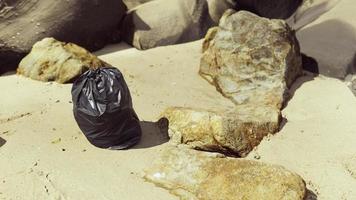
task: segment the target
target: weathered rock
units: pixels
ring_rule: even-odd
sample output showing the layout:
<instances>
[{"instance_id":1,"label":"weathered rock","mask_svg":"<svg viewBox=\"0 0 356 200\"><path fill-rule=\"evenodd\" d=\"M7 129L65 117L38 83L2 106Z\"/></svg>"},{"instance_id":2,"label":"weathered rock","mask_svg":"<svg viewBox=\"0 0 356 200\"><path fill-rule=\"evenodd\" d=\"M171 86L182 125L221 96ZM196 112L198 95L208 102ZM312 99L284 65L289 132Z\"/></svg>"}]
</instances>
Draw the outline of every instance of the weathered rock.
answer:
<instances>
[{"instance_id":1,"label":"weathered rock","mask_svg":"<svg viewBox=\"0 0 356 200\"><path fill-rule=\"evenodd\" d=\"M17 73L36 80L45 81L55 81L61 83L65 83L69 82L73 80L84 72L90 68L96 68L101 67L107 65L103 61L99 60L96 56L91 54L86 50L74 44L70 43L66 43L60 42L52 38L45 38L34 45L30 53L21 61L17 70Z\"/></svg>"},{"instance_id":2,"label":"weathered rock","mask_svg":"<svg viewBox=\"0 0 356 200\"><path fill-rule=\"evenodd\" d=\"M226 97L230 98L236 105L249 105L253 107L262 106L274 107L279 110L285 102L285 95L293 82L302 73L301 63L302 63L299 45L294 33L284 21L280 20L269 20L245 11L236 12L232 10L228 10L223 16L218 27L210 29L203 44L203 55L201 59L200 70L200 74L212 84Z\"/></svg>"},{"instance_id":3,"label":"weathered rock","mask_svg":"<svg viewBox=\"0 0 356 200\"><path fill-rule=\"evenodd\" d=\"M16 69L21 59L30 51L32 46L38 41L46 37L53 37L61 41L71 42L84 47L90 50L95 50L100 48L111 41L117 34L117 26L125 14L125 6L121 0L107 0L103 1L91 0L72 0L68 1L48 0L2 0L0 7L0 73Z\"/></svg>"},{"instance_id":4,"label":"weathered rock","mask_svg":"<svg viewBox=\"0 0 356 200\"><path fill-rule=\"evenodd\" d=\"M283 20L269 20L245 11L236 12L229 9L220 20L220 25L209 30L203 43L203 55L201 59L200 74L211 83L215 85L218 91L235 103L236 108L231 110L215 112L182 108L169 108L161 115L169 119L171 136L174 142L187 144L196 149L221 152L227 154L244 157L255 147L260 143L264 136L277 132L281 121L280 110L285 102L289 87L302 71L301 66L302 62L298 44L294 34Z\"/></svg>"},{"instance_id":5,"label":"weathered rock","mask_svg":"<svg viewBox=\"0 0 356 200\"><path fill-rule=\"evenodd\" d=\"M244 157L258 145L266 135L274 133L279 130L280 115L279 111L273 108L263 107L251 107L239 106L234 110L223 112L217 112L191 109L187 108L177 108L173 107L167 109L162 113L162 117L166 117L169 121L169 130L171 141L178 144L181 143L186 144L195 149L209 151L220 152L231 155Z\"/></svg>"},{"instance_id":6,"label":"weathered rock","mask_svg":"<svg viewBox=\"0 0 356 200\"><path fill-rule=\"evenodd\" d=\"M349 6L355 2L352 0L343 0L338 3L332 9L321 16L311 24L297 32L297 37L300 43L301 51L307 55L314 58L318 63L319 73L326 76L343 79L349 74L356 73L356 15L354 14L355 10L353 6Z\"/></svg>"},{"instance_id":7,"label":"weathered rock","mask_svg":"<svg viewBox=\"0 0 356 200\"><path fill-rule=\"evenodd\" d=\"M181 200L241 200L245 199L252 200L259 200L263 199L274 200L302 200L306 192L305 184L303 180L300 176L281 167L265 164L259 162L246 160L225 158L221 155L191 150L181 147L177 148L173 147L168 147L157 160L153 166L146 170L144 178L160 187L167 189L173 194L179 196Z\"/></svg>"},{"instance_id":8,"label":"weathered rock","mask_svg":"<svg viewBox=\"0 0 356 200\"><path fill-rule=\"evenodd\" d=\"M240 9L249 11L254 13L262 17L272 18L279 19L285 19L291 16L297 9L301 4L303 0L236 0L238 8Z\"/></svg>"},{"instance_id":9,"label":"weathered rock","mask_svg":"<svg viewBox=\"0 0 356 200\"><path fill-rule=\"evenodd\" d=\"M182 43L192 41L203 38L209 28L216 25L221 16L226 9L234 6L235 5L228 0L222 0L218 1L214 0L156 0L137 7L129 12L122 24L121 29L124 40L138 49L147 49L155 47Z\"/></svg>"}]
</instances>

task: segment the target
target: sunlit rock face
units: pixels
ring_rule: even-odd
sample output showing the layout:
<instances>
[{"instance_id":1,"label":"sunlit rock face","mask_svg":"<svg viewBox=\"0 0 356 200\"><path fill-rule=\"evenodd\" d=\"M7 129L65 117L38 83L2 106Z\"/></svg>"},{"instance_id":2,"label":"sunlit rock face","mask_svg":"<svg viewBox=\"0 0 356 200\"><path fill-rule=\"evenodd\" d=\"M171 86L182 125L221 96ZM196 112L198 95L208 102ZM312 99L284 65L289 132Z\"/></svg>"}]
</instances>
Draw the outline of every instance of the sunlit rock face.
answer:
<instances>
[{"instance_id":1,"label":"sunlit rock face","mask_svg":"<svg viewBox=\"0 0 356 200\"><path fill-rule=\"evenodd\" d=\"M200 74L212 84L226 97L231 99L237 105L266 106L271 106L280 109L285 101L285 95L292 83L302 73L302 65L299 45L294 33L284 21L280 20L270 20L245 11L236 12L232 10L228 10L222 18L218 27L211 29L206 36L203 46L203 55L201 59L200 70Z\"/></svg>"},{"instance_id":2,"label":"sunlit rock face","mask_svg":"<svg viewBox=\"0 0 356 200\"><path fill-rule=\"evenodd\" d=\"M67 83L72 81L90 68L96 68L108 65L94 55L88 52L88 51L81 47L72 43L66 43L58 41L53 38L45 38L34 45L30 53L21 61L17 70L17 74L23 75L32 79L42 81L55 81L61 83Z\"/></svg>"},{"instance_id":3,"label":"sunlit rock face","mask_svg":"<svg viewBox=\"0 0 356 200\"><path fill-rule=\"evenodd\" d=\"M186 144L192 148L206 151L219 152L233 156L244 157L258 145L265 136L275 133L279 129L280 115L275 109L266 107L248 107L240 106L233 110L222 112L217 112L185 108L172 107L167 109L162 113L162 117L166 117L169 121L169 130L171 142L177 144L181 143Z\"/></svg>"},{"instance_id":4,"label":"sunlit rock face","mask_svg":"<svg viewBox=\"0 0 356 200\"><path fill-rule=\"evenodd\" d=\"M146 169L144 178L160 187L167 189L173 194L179 196L181 200L245 200L243 199L256 200L266 199L273 200L278 200L282 199L289 200L302 200L306 192L305 184L303 180L300 176L281 167L248 160L226 158L219 154L214 154L192 150L182 147L167 147L162 153L151 167Z\"/></svg>"},{"instance_id":5,"label":"sunlit rock face","mask_svg":"<svg viewBox=\"0 0 356 200\"><path fill-rule=\"evenodd\" d=\"M283 20L270 20L245 11L237 12L229 9L220 20L219 27L215 27L209 30L203 43L203 53L200 65L200 75L211 83L224 96L230 99L237 106L233 109L219 112L204 110L197 110L193 108L170 108L163 112L162 116L167 117L170 122L171 139L177 143L184 143L196 149L221 152L227 154L244 157L255 147L260 143L264 136L275 133L279 130L281 119L281 110L288 97L288 89L294 81L302 72L302 65L298 42L294 33Z\"/></svg>"}]
</instances>

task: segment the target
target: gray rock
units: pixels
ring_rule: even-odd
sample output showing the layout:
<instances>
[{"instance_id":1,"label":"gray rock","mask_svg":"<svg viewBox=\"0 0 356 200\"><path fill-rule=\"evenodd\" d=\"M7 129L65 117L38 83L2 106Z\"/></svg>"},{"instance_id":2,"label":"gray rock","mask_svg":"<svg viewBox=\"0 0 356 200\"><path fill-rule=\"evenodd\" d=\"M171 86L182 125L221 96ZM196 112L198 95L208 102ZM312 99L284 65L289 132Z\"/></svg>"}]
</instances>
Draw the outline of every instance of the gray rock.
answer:
<instances>
[{"instance_id":1,"label":"gray rock","mask_svg":"<svg viewBox=\"0 0 356 200\"><path fill-rule=\"evenodd\" d=\"M294 30L298 30L314 21L334 7L338 4L340 0L303 0L303 2L298 8L286 21Z\"/></svg>"},{"instance_id":2,"label":"gray rock","mask_svg":"<svg viewBox=\"0 0 356 200\"><path fill-rule=\"evenodd\" d=\"M156 0L141 5L130 11L123 21L120 29L122 33L124 40L138 49L147 49L159 46L171 45L181 43L197 40L203 38L209 28L217 24L221 16L226 9L234 6L235 5L228 0L223 0L219 1L213 0Z\"/></svg>"},{"instance_id":3,"label":"gray rock","mask_svg":"<svg viewBox=\"0 0 356 200\"><path fill-rule=\"evenodd\" d=\"M343 0L336 4L334 8L324 14L314 22L297 32L297 37L300 43L301 51L307 55L314 58L318 64L318 70L320 74L331 77L343 79L349 74L356 73L356 22L355 24L356 17L354 13L354 8L350 5L354 2L351 0Z\"/></svg>"},{"instance_id":4,"label":"gray rock","mask_svg":"<svg viewBox=\"0 0 356 200\"><path fill-rule=\"evenodd\" d=\"M53 37L59 40L67 42L71 42L84 47L90 50L96 50L111 42L113 37L117 34L117 26L125 14L125 7L121 0L107 0L103 1L91 0L72 0L68 1L48 0L2 0L0 8L0 73L10 70L14 70L22 58L30 51L32 46L38 41L46 37Z\"/></svg>"},{"instance_id":5,"label":"gray rock","mask_svg":"<svg viewBox=\"0 0 356 200\"><path fill-rule=\"evenodd\" d=\"M168 190L173 194L179 196L181 200L259 200L263 199L274 200L302 200L306 192L305 184L302 178L298 175L279 166L270 165L259 162L239 159L234 159L226 158L221 155L202 152L187 149L183 147L167 147L151 167L145 170L145 174L144 178L158 186Z\"/></svg>"},{"instance_id":6,"label":"gray rock","mask_svg":"<svg viewBox=\"0 0 356 200\"><path fill-rule=\"evenodd\" d=\"M61 83L67 83L72 81L90 68L98 68L108 65L96 57L83 48L71 43L65 43L57 41L53 38L45 38L34 45L30 53L21 61L17 70L17 73L35 80L44 81L55 81Z\"/></svg>"}]
</instances>

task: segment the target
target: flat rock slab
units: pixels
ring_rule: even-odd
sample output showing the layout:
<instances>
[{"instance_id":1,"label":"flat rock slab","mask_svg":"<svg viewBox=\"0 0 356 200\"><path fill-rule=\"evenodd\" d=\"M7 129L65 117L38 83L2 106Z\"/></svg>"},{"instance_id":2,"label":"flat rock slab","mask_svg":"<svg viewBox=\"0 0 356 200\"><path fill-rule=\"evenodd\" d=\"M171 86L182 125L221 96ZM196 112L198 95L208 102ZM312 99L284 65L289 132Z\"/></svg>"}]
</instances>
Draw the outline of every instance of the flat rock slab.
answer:
<instances>
[{"instance_id":1,"label":"flat rock slab","mask_svg":"<svg viewBox=\"0 0 356 200\"><path fill-rule=\"evenodd\" d=\"M83 48L72 43L65 43L58 41L53 38L45 38L34 45L30 53L21 61L17 70L17 74L23 75L32 79L46 82L49 81L55 81L61 83L65 83L73 81L77 77L90 68L98 68L107 65L107 64Z\"/></svg>"},{"instance_id":2,"label":"flat rock slab","mask_svg":"<svg viewBox=\"0 0 356 200\"><path fill-rule=\"evenodd\" d=\"M231 111L217 112L193 109L186 108L172 107L167 109L162 113L162 117L166 117L170 121L169 128L171 142L178 144L181 143L186 144L195 149L208 151L221 152L227 154L241 157L245 157L255 147L260 143L264 136L275 133L279 129L280 113L273 109L265 107L256 107L256 108L240 106Z\"/></svg>"},{"instance_id":3,"label":"flat rock slab","mask_svg":"<svg viewBox=\"0 0 356 200\"><path fill-rule=\"evenodd\" d=\"M274 200L302 200L306 194L305 184L302 178L298 175L285 169L284 167L270 165L254 161L226 158L222 155L196 151L181 147L168 147L163 150L162 154L152 166L146 170L144 178L158 186L167 189L173 194L179 196L181 200L259 200L263 199Z\"/></svg>"}]
</instances>

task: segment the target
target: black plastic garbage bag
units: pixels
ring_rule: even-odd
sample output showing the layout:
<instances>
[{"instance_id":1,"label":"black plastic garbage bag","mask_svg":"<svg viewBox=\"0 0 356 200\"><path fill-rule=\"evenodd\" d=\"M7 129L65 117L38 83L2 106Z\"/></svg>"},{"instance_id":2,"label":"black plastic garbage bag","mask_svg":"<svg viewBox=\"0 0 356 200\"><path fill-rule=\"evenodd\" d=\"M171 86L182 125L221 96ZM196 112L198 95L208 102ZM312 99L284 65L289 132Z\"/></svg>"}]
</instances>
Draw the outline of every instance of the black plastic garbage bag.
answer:
<instances>
[{"instance_id":1,"label":"black plastic garbage bag","mask_svg":"<svg viewBox=\"0 0 356 200\"><path fill-rule=\"evenodd\" d=\"M141 134L141 130L138 118L132 106L132 101L130 93L125 81L121 73L118 69L110 67L106 67L93 70L89 70L79 77L74 83L72 89L73 110L75 119L80 128L91 144L100 148L121 149L125 149L136 144L140 140Z\"/></svg>"}]
</instances>

